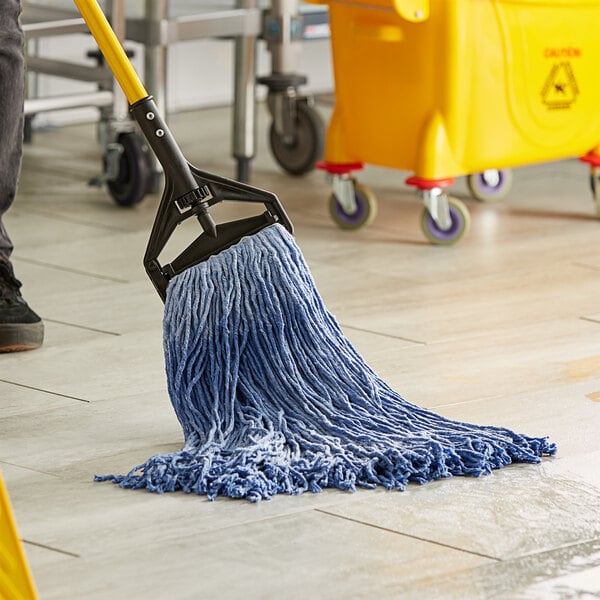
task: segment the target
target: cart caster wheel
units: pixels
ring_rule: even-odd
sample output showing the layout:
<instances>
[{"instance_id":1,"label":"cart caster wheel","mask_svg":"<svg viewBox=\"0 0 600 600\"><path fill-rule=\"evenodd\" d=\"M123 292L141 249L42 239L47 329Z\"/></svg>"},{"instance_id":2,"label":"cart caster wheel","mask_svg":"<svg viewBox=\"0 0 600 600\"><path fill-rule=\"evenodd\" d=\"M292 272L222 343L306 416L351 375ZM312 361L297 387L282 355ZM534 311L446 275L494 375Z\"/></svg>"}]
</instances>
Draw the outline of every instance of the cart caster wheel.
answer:
<instances>
[{"instance_id":1,"label":"cart caster wheel","mask_svg":"<svg viewBox=\"0 0 600 600\"><path fill-rule=\"evenodd\" d=\"M421 226L424 234L431 243L437 245L451 245L459 241L467 232L470 226L470 215L468 210L463 202L452 197L448 197L448 204L451 224L447 229L442 229L435 221L430 214L426 207L424 208L421 219Z\"/></svg>"},{"instance_id":2,"label":"cart caster wheel","mask_svg":"<svg viewBox=\"0 0 600 600\"><path fill-rule=\"evenodd\" d=\"M299 101L296 105L295 132L294 139L289 142L282 137L276 130L274 122L271 125L269 135L270 144L272 155L280 166L291 175L303 175L313 170L317 161L322 157L325 137L325 127L322 119L316 110L305 102Z\"/></svg>"},{"instance_id":3,"label":"cart caster wheel","mask_svg":"<svg viewBox=\"0 0 600 600\"><path fill-rule=\"evenodd\" d=\"M355 210L351 213L347 213L335 194L331 194L329 201L329 211L333 220L340 228L349 230L354 229L358 229L371 223L375 218L377 211L377 203L376 198L369 188L353 180Z\"/></svg>"},{"instance_id":4,"label":"cart caster wheel","mask_svg":"<svg viewBox=\"0 0 600 600\"><path fill-rule=\"evenodd\" d=\"M474 198L482 202L495 202L504 198L509 192L511 188L513 179L512 171L508 169L503 170L489 169L479 173L475 173L468 176L467 181L468 186L471 193Z\"/></svg>"},{"instance_id":5,"label":"cart caster wheel","mask_svg":"<svg viewBox=\"0 0 600 600\"><path fill-rule=\"evenodd\" d=\"M107 180L107 187L114 201L120 206L129 207L139 203L148 192L152 184L152 168L148 148L143 140L135 132L125 132L118 135L117 142L121 147L122 151L120 154L116 176L112 175ZM106 172L107 158L105 154L104 166Z\"/></svg>"}]
</instances>

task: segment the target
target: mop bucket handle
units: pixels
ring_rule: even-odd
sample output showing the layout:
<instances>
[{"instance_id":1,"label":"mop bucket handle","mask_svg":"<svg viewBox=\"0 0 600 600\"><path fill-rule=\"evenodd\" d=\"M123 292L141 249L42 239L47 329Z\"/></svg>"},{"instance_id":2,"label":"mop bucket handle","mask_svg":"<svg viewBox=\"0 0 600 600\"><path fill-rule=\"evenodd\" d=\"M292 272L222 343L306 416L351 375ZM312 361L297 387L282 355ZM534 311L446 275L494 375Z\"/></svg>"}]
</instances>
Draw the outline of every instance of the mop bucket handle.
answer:
<instances>
[{"instance_id":1,"label":"mop bucket handle","mask_svg":"<svg viewBox=\"0 0 600 600\"><path fill-rule=\"evenodd\" d=\"M113 74L126 96L129 104L132 105L149 96L125 52L121 44L96 0L73 0L100 49Z\"/></svg>"}]
</instances>

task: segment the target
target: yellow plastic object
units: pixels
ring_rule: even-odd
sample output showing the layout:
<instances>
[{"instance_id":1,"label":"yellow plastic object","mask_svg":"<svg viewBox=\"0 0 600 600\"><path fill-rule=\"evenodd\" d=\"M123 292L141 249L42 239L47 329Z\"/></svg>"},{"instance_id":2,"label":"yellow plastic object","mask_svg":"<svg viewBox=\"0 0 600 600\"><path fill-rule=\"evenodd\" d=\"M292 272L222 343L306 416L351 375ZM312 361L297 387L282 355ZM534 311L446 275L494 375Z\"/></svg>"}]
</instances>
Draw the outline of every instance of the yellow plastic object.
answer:
<instances>
[{"instance_id":1,"label":"yellow plastic object","mask_svg":"<svg viewBox=\"0 0 600 600\"><path fill-rule=\"evenodd\" d=\"M10 502L4 484L1 472L0 473L0 599L5 600L35 600L37 597L35 588L23 550L21 546L11 508Z\"/></svg>"},{"instance_id":2,"label":"yellow plastic object","mask_svg":"<svg viewBox=\"0 0 600 600\"><path fill-rule=\"evenodd\" d=\"M390 4L390 0L355 0L354 4L361 4L364 6L373 6L387 8L391 6L401 17L409 21L416 22L420 22L425 20L429 17L430 7L430 0L392 0ZM306 2L314 4L330 4L329 0L305 0Z\"/></svg>"},{"instance_id":3,"label":"yellow plastic object","mask_svg":"<svg viewBox=\"0 0 600 600\"><path fill-rule=\"evenodd\" d=\"M362 162L411 171L420 179L437 180L465 174L560 159L595 152L600 143L600 34L600 0L430 0L422 5L429 9L428 17L417 23L406 19L400 5L411 10L420 3L397 0L359 0L352 2L329 0L329 7L336 94L336 103L327 134L325 161L336 164Z\"/></svg>"},{"instance_id":4,"label":"yellow plastic object","mask_svg":"<svg viewBox=\"0 0 600 600\"><path fill-rule=\"evenodd\" d=\"M105 16L95 0L74 0L75 4L96 41L110 68L126 96L130 105L147 97L148 94Z\"/></svg>"},{"instance_id":5,"label":"yellow plastic object","mask_svg":"<svg viewBox=\"0 0 600 600\"><path fill-rule=\"evenodd\" d=\"M393 4L396 11L400 16L409 21L414 22L420 22L426 20L429 16L429 0L394 0Z\"/></svg>"}]
</instances>

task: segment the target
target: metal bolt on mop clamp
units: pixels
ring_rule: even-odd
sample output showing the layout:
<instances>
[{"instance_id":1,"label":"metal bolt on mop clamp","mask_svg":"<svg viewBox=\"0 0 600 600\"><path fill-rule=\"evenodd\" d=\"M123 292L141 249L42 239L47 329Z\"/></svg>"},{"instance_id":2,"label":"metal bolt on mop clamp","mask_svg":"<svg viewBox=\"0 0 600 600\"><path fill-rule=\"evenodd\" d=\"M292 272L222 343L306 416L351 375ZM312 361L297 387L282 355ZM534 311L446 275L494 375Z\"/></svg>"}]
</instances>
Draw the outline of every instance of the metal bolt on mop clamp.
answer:
<instances>
[{"instance_id":1,"label":"metal bolt on mop clamp","mask_svg":"<svg viewBox=\"0 0 600 600\"><path fill-rule=\"evenodd\" d=\"M96 0L73 0L95 39L117 81L127 97L132 115L163 168L165 185L144 256L144 266L161 299L165 302L168 283L176 275L194 266L240 241L243 237L255 234L271 224L278 223L293 233L293 227L281 203L275 194L243 183L201 171L187 161L157 108L153 98L146 91L126 54ZM163 265L159 262L159 256L177 226L192 216L196 217L204 231L194 240L170 263ZM224 201L264 204L267 210L261 214L233 221L216 224L209 212L209 207Z\"/></svg>"}]
</instances>

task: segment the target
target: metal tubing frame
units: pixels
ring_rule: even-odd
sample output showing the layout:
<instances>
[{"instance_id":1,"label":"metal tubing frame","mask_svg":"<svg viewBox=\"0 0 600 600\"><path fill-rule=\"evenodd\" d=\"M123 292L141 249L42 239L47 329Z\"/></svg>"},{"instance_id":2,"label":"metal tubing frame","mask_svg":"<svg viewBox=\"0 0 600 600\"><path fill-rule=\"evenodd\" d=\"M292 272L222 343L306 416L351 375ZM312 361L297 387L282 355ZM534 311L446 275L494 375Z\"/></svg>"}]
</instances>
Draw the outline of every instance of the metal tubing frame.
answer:
<instances>
[{"instance_id":1,"label":"metal tubing frame","mask_svg":"<svg viewBox=\"0 0 600 600\"><path fill-rule=\"evenodd\" d=\"M237 180L246 181L250 178L250 162L255 155L256 147L256 97L256 83L255 79L256 67L256 50L257 38L256 34L246 33L235 38L234 93L234 105L232 131L232 154L237 162ZM238 0L238 8L245 9L256 9L256 0Z\"/></svg>"},{"instance_id":2,"label":"metal tubing frame","mask_svg":"<svg viewBox=\"0 0 600 600\"><path fill-rule=\"evenodd\" d=\"M95 92L47 97L26 99L24 103L24 115L31 116L41 113L51 111L76 108L95 107L99 108L112 106L113 102L113 93L110 91L100 91Z\"/></svg>"},{"instance_id":3,"label":"metal tubing frame","mask_svg":"<svg viewBox=\"0 0 600 600\"><path fill-rule=\"evenodd\" d=\"M238 0L237 9L214 11L209 13L173 18L168 17L167 0L145 0L145 15L143 19L126 19L127 39L145 44L145 80L154 97L161 112L166 115L166 66L168 46L175 42L205 38L235 38L235 76L232 142L232 154L238 161L238 174L247 178L249 162L255 153L256 128L254 79L256 67L256 40L263 32L263 11L257 7L256 0ZM292 19L299 18L298 0L272 0L271 14L282 22L282 42L271 48L273 73L294 73L296 65L298 45L291 29ZM85 22L81 17L72 17L69 11L41 6L29 5L28 9L36 15L36 21L24 24L24 29L28 38L37 38L55 35L88 31ZM113 26L122 40L125 20L123 0L111 0L113 16ZM65 63L52 65L40 62L39 67L58 74L63 67L68 76L84 75L86 81L92 80L92 72L80 72L77 67L70 68ZM122 117L123 103L118 92L114 97L113 114ZM44 14L48 19L50 14L58 15L62 19L42 22ZM101 106L105 107L103 117L107 117L105 99L102 95ZM65 108L71 108L74 101L65 99ZM155 169L160 172L160 165L155 162ZM43 108L44 104L38 101L37 106Z\"/></svg>"},{"instance_id":4,"label":"metal tubing frame","mask_svg":"<svg viewBox=\"0 0 600 600\"><path fill-rule=\"evenodd\" d=\"M270 17L277 26L278 34L271 39L267 37L269 48L271 52L272 68L273 73L291 74L296 73L298 65L300 31L293 31L296 27L301 30L298 4L298 0L272 0L269 13Z\"/></svg>"}]
</instances>

